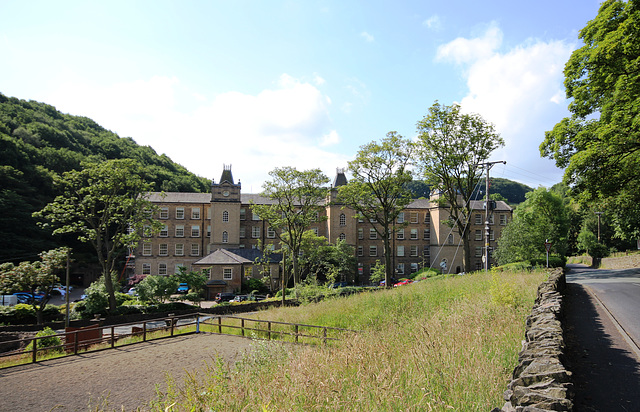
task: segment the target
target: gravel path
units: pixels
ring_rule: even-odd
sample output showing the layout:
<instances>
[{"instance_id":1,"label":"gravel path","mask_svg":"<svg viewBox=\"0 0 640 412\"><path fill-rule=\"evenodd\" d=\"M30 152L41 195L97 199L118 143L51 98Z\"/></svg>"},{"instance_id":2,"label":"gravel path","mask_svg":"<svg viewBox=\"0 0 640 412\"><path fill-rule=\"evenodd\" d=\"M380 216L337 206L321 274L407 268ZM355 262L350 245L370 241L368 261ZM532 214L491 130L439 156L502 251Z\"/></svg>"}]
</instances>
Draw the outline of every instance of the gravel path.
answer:
<instances>
[{"instance_id":1,"label":"gravel path","mask_svg":"<svg viewBox=\"0 0 640 412\"><path fill-rule=\"evenodd\" d=\"M88 411L92 405L94 409L107 396L109 410L130 411L140 407L143 411L145 405L155 397L155 387L158 383L161 389L166 388L165 377L168 372L178 381L186 372L200 369L217 355L232 364L250 347L252 340L240 337L202 333L159 340L91 353L0 370L0 411Z\"/></svg>"}]
</instances>

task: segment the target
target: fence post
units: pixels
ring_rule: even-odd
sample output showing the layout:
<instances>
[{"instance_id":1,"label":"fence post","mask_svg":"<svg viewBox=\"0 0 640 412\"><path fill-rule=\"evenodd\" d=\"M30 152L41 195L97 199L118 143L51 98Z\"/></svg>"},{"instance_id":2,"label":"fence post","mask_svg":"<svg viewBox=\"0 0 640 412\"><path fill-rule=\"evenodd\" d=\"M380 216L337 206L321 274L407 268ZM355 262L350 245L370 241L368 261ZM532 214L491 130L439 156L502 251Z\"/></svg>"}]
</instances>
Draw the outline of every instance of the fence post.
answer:
<instances>
[{"instance_id":1,"label":"fence post","mask_svg":"<svg viewBox=\"0 0 640 412\"><path fill-rule=\"evenodd\" d=\"M298 324L295 324L295 343L298 343L298 340L299 328Z\"/></svg>"},{"instance_id":2,"label":"fence post","mask_svg":"<svg viewBox=\"0 0 640 412\"><path fill-rule=\"evenodd\" d=\"M196 334L200 333L200 327L199 329L200 323L200 313L197 313L196 318Z\"/></svg>"},{"instance_id":3,"label":"fence post","mask_svg":"<svg viewBox=\"0 0 640 412\"><path fill-rule=\"evenodd\" d=\"M170 335L172 338L174 335L174 329L175 317L171 317L170 320L171 324L171 328Z\"/></svg>"},{"instance_id":4,"label":"fence post","mask_svg":"<svg viewBox=\"0 0 640 412\"><path fill-rule=\"evenodd\" d=\"M147 326L147 322L145 322L147 321L143 322L143 342L146 342L146 336Z\"/></svg>"},{"instance_id":5,"label":"fence post","mask_svg":"<svg viewBox=\"0 0 640 412\"><path fill-rule=\"evenodd\" d=\"M323 329L323 345L326 346L327 340L327 329L325 326Z\"/></svg>"},{"instance_id":6,"label":"fence post","mask_svg":"<svg viewBox=\"0 0 640 412\"><path fill-rule=\"evenodd\" d=\"M77 330L75 331L74 332L74 355L77 355L78 353L79 348L78 335L79 331Z\"/></svg>"},{"instance_id":7,"label":"fence post","mask_svg":"<svg viewBox=\"0 0 640 412\"><path fill-rule=\"evenodd\" d=\"M32 351L32 361L34 364L37 360L37 337L34 337L32 341L32 346L33 344Z\"/></svg>"},{"instance_id":8,"label":"fence post","mask_svg":"<svg viewBox=\"0 0 640 412\"><path fill-rule=\"evenodd\" d=\"M111 348L114 348L115 344L115 335L114 330L115 326L113 324L111 327Z\"/></svg>"},{"instance_id":9,"label":"fence post","mask_svg":"<svg viewBox=\"0 0 640 412\"><path fill-rule=\"evenodd\" d=\"M244 318L242 319L241 320L241 329L242 335L244 338L245 334L245 322Z\"/></svg>"},{"instance_id":10,"label":"fence post","mask_svg":"<svg viewBox=\"0 0 640 412\"><path fill-rule=\"evenodd\" d=\"M221 316L218 316L218 332L219 334L223 333L220 331L222 330L221 327L222 322L221 321Z\"/></svg>"},{"instance_id":11,"label":"fence post","mask_svg":"<svg viewBox=\"0 0 640 412\"><path fill-rule=\"evenodd\" d=\"M271 340L271 323L269 320L268 325L268 340Z\"/></svg>"}]
</instances>

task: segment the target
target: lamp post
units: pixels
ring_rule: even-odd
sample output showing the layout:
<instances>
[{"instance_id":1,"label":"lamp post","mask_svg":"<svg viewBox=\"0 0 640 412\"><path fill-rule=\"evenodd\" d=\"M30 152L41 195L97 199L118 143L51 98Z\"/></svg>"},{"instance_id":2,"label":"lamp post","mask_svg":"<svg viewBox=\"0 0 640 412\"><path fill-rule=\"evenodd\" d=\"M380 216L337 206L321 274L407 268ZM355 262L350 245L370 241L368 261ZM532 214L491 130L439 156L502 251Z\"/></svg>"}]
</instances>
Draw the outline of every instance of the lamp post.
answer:
<instances>
[{"instance_id":1,"label":"lamp post","mask_svg":"<svg viewBox=\"0 0 640 412\"><path fill-rule=\"evenodd\" d=\"M601 214L602 216L603 212L595 212L595 213L597 216L598 223L597 228L597 239L600 244L601 236L600 226L601 224Z\"/></svg>"}]
</instances>

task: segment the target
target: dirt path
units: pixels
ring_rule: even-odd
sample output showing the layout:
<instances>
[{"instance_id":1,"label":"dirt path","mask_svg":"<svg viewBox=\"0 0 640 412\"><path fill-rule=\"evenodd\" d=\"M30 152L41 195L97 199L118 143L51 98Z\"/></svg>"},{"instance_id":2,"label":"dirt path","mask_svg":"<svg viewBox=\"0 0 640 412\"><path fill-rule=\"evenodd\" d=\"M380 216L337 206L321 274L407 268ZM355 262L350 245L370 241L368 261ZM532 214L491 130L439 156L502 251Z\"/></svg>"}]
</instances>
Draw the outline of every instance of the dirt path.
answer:
<instances>
[{"instance_id":1,"label":"dirt path","mask_svg":"<svg viewBox=\"0 0 640 412\"><path fill-rule=\"evenodd\" d=\"M245 338L211 334L199 334L155 341L91 353L0 370L0 411L88 411L90 402L94 409L103 398L108 397L108 410L129 411L144 407L155 395L155 385L159 384L161 388L166 387L165 378L167 372L179 380L186 372L200 369L218 355L231 364L239 359L243 352L251 347L252 340Z\"/></svg>"}]
</instances>

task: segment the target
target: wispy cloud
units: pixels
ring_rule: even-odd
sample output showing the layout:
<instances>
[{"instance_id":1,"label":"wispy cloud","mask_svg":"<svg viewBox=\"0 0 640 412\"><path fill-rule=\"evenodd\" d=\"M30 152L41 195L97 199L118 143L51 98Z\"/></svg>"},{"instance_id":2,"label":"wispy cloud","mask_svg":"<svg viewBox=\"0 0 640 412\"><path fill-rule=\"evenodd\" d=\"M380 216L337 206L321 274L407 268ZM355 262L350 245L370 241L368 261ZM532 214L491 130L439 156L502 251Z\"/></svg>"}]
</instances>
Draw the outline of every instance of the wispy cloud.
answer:
<instances>
[{"instance_id":1,"label":"wispy cloud","mask_svg":"<svg viewBox=\"0 0 640 412\"><path fill-rule=\"evenodd\" d=\"M433 15L423 21L422 25L432 30L440 30L442 26L441 20L439 16L437 15Z\"/></svg>"},{"instance_id":2,"label":"wispy cloud","mask_svg":"<svg viewBox=\"0 0 640 412\"><path fill-rule=\"evenodd\" d=\"M372 35L365 31L364 31L360 33L360 36L365 39L365 41L369 42L373 42L375 40L373 35Z\"/></svg>"}]
</instances>

